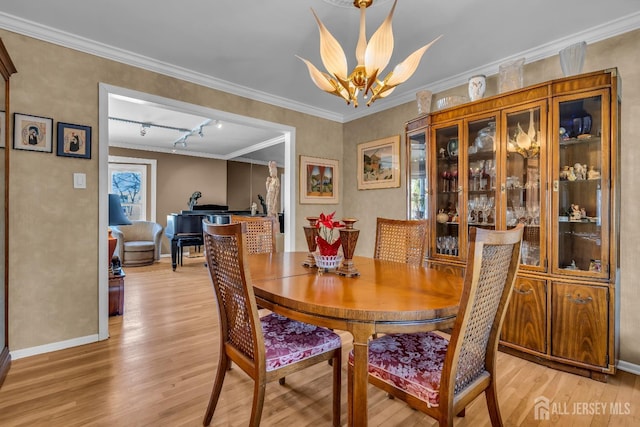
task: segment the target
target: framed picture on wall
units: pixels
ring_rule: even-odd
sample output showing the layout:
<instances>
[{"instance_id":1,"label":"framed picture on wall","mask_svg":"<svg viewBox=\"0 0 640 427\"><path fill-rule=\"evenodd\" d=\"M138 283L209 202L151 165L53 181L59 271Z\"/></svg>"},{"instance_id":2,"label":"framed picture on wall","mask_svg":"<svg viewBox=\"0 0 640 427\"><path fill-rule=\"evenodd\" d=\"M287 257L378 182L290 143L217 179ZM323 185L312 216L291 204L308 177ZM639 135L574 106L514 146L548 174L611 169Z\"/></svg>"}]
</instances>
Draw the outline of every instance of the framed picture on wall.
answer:
<instances>
[{"instance_id":1,"label":"framed picture on wall","mask_svg":"<svg viewBox=\"0 0 640 427\"><path fill-rule=\"evenodd\" d=\"M339 204L339 164L338 160L320 158L305 156L300 156L300 204Z\"/></svg>"},{"instance_id":2,"label":"framed picture on wall","mask_svg":"<svg viewBox=\"0 0 640 427\"><path fill-rule=\"evenodd\" d=\"M14 113L14 129L13 148L19 150L36 151L52 153L52 138L53 119L42 117L18 113Z\"/></svg>"},{"instance_id":3,"label":"framed picture on wall","mask_svg":"<svg viewBox=\"0 0 640 427\"><path fill-rule=\"evenodd\" d=\"M57 127L57 155L60 156L90 159L91 157L91 127L87 126L58 122Z\"/></svg>"},{"instance_id":4,"label":"framed picture on wall","mask_svg":"<svg viewBox=\"0 0 640 427\"><path fill-rule=\"evenodd\" d=\"M357 178L359 190L400 187L400 136L396 135L389 137L364 143L358 144L357 149Z\"/></svg>"}]
</instances>

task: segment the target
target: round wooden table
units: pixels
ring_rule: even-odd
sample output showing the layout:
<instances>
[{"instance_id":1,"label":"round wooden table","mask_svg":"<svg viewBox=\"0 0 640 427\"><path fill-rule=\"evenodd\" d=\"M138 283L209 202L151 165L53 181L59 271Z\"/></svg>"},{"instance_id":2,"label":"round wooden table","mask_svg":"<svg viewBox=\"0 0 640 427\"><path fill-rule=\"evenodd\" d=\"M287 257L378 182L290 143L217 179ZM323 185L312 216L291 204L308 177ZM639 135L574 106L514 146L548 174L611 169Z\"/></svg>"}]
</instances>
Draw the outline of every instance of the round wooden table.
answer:
<instances>
[{"instance_id":1,"label":"round wooden table","mask_svg":"<svg viewBox=\"0 0 640 427\"><path fill-rule=\"evenodd\" d=\"M301 266L307 256L307 252L287 252L250 255L248 259L252 282L258 305L296 320L350 332L353 337L354 359L354 373L353 384L349 384L349 425L367 426L368 340L375 333L384 333L426 331L453 326L462 290L463 278L436 270L362 257L353 257L354 264L360 273L360 277L348 278L331 273L318 274L316 269Z\"/></svg>"}]
</instances>

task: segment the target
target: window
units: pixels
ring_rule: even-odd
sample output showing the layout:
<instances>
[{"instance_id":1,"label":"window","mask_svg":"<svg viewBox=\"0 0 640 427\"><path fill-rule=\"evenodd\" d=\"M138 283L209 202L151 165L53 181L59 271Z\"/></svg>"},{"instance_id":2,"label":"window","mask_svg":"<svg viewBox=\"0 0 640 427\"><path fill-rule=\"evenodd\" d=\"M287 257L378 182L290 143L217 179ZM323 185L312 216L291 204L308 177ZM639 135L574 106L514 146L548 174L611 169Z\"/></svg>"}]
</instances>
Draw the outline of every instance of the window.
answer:
<instances>
[{"instance_id":1,"label":"window","mask_svg":"<svg viewBox=\"0 0 640 427\"><path fill-rule=\"evenodd\" d=\"M130 220L146 220L147 212L147 196L146 192L147 184L147 165L133 164L109 163L109 192L120 195L122 205L126 214Z\"/></svg>"}]
</instances>

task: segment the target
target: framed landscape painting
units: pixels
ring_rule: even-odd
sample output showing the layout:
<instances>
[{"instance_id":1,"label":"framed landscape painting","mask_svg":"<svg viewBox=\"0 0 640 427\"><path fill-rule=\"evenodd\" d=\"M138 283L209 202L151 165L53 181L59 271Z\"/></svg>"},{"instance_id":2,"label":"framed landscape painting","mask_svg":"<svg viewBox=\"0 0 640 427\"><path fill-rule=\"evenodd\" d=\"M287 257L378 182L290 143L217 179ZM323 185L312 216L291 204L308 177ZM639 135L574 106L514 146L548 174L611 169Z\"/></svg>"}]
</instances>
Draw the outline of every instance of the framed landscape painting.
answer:
<instances>
[{"instance_id":1,"label":"framed landscape painting","mask_svg":"<svg viewBox=\"0 0 640 427\"><path fill-rule=\"evenodd\" d=\"M338 184L339 182L339 173L338 160L327 159L305 156L300 156L300 204L339 204L338 196L339 192Z\"/></svg>"},{"instance_id":2,"label":"framed landscape painting","mask_svg":"<svg viewBox=\"0 0 640 427\"><path fill-rule=\"evenodd\" d=\"M359 190L400 187L400 135L393 136L369 142L358 144L357 151L357 178Z\"/></svg>"}]
</instances>

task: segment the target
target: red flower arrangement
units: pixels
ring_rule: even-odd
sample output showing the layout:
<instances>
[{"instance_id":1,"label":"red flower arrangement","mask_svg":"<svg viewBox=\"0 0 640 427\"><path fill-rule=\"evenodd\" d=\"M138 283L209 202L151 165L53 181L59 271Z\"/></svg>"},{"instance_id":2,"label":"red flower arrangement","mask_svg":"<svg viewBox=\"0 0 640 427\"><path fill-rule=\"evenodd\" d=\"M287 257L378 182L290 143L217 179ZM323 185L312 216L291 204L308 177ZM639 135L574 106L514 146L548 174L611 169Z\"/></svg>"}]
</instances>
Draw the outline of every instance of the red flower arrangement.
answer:
<instances>
[{"instance_id":1,"label":"red flower arrangement","mask_svg":"<svg viewBox=\"0 0 640 427\"><path fill-rule=\"evenodd\" d=\"M334 221L333 219L335 212L327 215L321 213L315 227L318 229L318 235L316 240L320 254L326 256L336 256L341 244L339 237L334 237L334 230L345 226L339 221Z\"/></svg>"}]
</instances>

